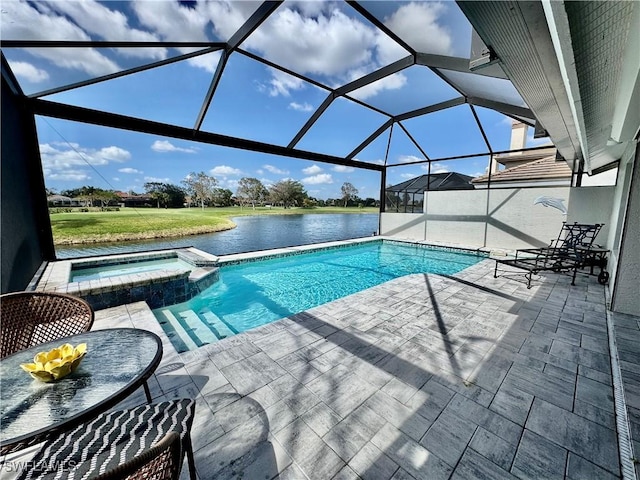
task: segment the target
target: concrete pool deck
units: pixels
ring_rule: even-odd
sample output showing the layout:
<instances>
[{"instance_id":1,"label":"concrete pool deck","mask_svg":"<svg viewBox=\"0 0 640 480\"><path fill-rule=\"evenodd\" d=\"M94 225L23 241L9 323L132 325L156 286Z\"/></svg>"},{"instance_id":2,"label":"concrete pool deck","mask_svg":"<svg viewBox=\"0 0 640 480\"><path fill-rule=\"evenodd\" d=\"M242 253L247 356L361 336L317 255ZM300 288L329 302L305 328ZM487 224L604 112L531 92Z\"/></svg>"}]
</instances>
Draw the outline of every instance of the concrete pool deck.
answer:
<instances>
[{"instance_id":1,"label":"concrete pool deck","mask_svg":"<svg viewBox=\"0 0 640 480\"><path fill-rule=\"evenodd\" d=\"M592 277L580 275L573 287L568 276L551 274L542 277L528 290L521 275L493 278L493 261L485 260L453 276L412 274L188 353L177 354L144 302L97 311L94 329L133 326L161 333L165 348L164 360L149 384L155 399L189 397L197 399L196 416L192 432L198 478L362 479L565 478L620 478L621 466L608 339L605 289ZM610 313L608 320L616 324L615 334L631 431L636 441L640 438L640 318ZM127 400L127 405L145 402L142 390Z\"/></svg>"}]
</instances>

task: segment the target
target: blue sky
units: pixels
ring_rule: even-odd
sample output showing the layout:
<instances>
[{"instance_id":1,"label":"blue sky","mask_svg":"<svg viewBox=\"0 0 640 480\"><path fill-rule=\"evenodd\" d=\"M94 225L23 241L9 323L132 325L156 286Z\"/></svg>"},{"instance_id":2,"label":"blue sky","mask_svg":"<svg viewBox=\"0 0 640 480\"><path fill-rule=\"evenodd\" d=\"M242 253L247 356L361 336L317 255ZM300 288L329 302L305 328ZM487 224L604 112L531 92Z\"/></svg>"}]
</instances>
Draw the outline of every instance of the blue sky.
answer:
<instances>
[{"instance_id":1,"label":"blue sky","mask_svg":"<svg viewBox=\"0 0 640 480\"><path fill-rule=\"evenodd\" d=\"M46 186L59 191L84 185L117 190L142 192L145 181L159 181L179 184L191 171L203 171L216 177L222 187L235 191L239 179L245 176L260 178L267 186L288 177L302 182L310 195L320 198L338 198L343 182L353 183L362 198L379 196L380 177L377 172L262 154L40 117L36 118ZM3 39L175 41L227 41L251 15L260 2L157 1L105 2L67 0L30 2L6 1L2 4L1 25ZM292 1L283 3L240 47L333 89L409 55L407 51L343 2ZM206 131L286 146L329 94L327 90L268 67L236 51L230 57L201 128ZM153 69L42 98L193 128L220 57L219 51ZM26 94L32 94L191 52L194 48L22 49L2 49ZM402 2L366 1L361 3L400 38L420 52L468 58L472 29L454 2ZM349 96L395 115L458 97L458 93L427 67L415 65L353 92ZM345 157L389 118L346 98L336 99L295 148ZM463 105L403 122L403 126L432 159L488 151L468 105ZM388 130L355 157L363 162L393 164L425 159L400 126L395 124L390 139ZM504 102L522 102L508 81L485 77L473 85L464 73L444 72L478 94L487 93ZM509 149L510 119L494 111L478 107L477 112L494 151ZM489 157L481 156L473 159L432 163L431 172L456 171L474 176L484 173ZM388 169L387 184L393 184L427 172L425 164ZM539 144L530 139L528 146Z\"/></svg>"}]
</instances>

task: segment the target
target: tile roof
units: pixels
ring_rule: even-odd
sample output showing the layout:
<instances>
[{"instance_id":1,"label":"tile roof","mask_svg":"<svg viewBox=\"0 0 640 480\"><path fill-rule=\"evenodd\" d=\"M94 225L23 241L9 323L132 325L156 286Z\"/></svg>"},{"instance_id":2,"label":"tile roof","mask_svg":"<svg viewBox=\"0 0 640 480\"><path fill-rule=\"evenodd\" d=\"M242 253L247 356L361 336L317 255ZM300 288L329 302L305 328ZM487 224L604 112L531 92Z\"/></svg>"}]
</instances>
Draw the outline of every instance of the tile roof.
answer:
<instances>
[{"instance_id":1,"label":"tile roof","mask_svg":"<svg viewBox=\"0 0 640 480\"><path fill-rule=\"evenodd\" d=\"M572 171L564 160L556 160L555 154L550 156L521 165L496 172L491 175L491 182L539 181L563 179L571 179ZM475 184L488 182L488 175L484 175L474 178L471 182Z\"/></svg>"}]
</instances>

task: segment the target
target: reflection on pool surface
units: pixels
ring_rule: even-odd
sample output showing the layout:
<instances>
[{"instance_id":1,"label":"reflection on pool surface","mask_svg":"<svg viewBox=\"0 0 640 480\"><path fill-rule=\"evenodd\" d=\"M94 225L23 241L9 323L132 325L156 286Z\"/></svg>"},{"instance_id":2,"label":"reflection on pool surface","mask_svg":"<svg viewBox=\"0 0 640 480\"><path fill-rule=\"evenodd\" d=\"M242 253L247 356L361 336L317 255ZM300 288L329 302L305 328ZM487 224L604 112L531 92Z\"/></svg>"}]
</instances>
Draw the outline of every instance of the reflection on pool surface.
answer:
<instances>
[{"instance_id":1,"label":"reflection on pool surface","mask_svg":"<svg viewBox=\"0 0 640 480\"><path fill-rule=\"evenodd\" d=\"M71 271L71 276L70 281L79 282L90 280L147 272L158 270L192 270L194 266L176 257L164 258L153 260L135 261L127 263L118 263L110 265L103 265L92 267L81 268L74 266Z\"/></svg>"},{"instance_id":2,"label":"reflection on pool surface","mask_svg":"<svg viewBox=\"0 0 640 480\"><path fill-rule=\"evenodd\" d=\"M192 299L184 303L154 310L155 315L178 351L192 350L201 346L366 289L398 277L415 273L453 274L482 260L485 255L467 251L455 251L422 245L379 240L362 244L308 252L291 256L252 261L235 265L221 265L219 281Z\"/></svg>"}]
</instances>

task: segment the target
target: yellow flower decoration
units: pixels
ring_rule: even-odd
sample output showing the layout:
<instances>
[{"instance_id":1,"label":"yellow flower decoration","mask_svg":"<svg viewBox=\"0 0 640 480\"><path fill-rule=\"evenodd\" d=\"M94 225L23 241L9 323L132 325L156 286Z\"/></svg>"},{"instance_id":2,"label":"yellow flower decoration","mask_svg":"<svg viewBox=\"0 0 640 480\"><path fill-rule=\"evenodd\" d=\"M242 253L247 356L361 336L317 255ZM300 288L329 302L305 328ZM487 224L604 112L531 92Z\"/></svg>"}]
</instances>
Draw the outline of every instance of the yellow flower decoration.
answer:
<instances>
[{"instance_id":1,"label":"yellow flower decoration","mask_svg":"<svg viewBox=\"0 0 640 480\"><path fill-rule=\"evenodd\" d=\"M40 381L46 382L50 382L58 380L68 375L77 368L87 351L87 347L86 342L78 345L74 348L71 344L65 344L46 352L40 352L34 356L34 363L30 363L20 364L21 368L27 372L34 378Z\"/></svg>"}]
</instances>

